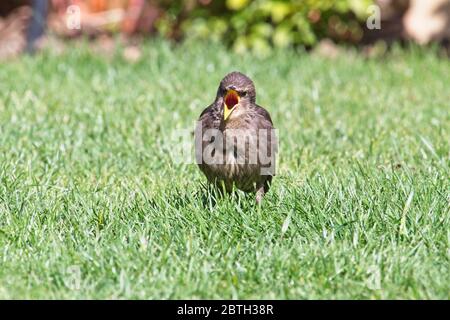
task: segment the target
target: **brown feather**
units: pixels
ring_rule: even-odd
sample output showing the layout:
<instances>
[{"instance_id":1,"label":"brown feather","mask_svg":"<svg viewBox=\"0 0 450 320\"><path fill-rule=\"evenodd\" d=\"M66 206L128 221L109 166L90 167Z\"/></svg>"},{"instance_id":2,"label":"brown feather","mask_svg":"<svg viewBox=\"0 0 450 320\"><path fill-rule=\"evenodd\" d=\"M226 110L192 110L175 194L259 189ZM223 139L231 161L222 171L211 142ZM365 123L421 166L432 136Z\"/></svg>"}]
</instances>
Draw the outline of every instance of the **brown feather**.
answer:
<instances>
[{"instance_id":1,"label":"brown feather","mask_svg":"<svg viewBox=\"0 0 450 320\"><path fill-rule=\"evenodd\" d=\"M258 192L257 200L260 201L264 193L268 191L272 178L275 173L275 153L272 158L272 151L277 152L277 142L276 137L271 130L274 129L272 120L269 113L262 107L255 104L256 94L252 80L240 73L234 72L225 77L220 83L215 102L202 111L200 116L196 133L203 137L196 137L196 151L197 159L200 159L199 168L207 177L208 181L226 189L229 193L235 187L246 192ZM224 122L223 117L223 93L229 86L243 93L241 101L235 112L235 117ZM214 145L211 155L218 158L222 157L224 161L220 163L206 163L203 151L211 145L211 140L203 141L204 133L209 129L213 129L222 134L222 140L217 137L212 138ZM262 142L257 134L260 129L268 130L267 154L270 158L269 164L263 164L259 155ZM226 150L225 145L228 138L240 143L236 143L233 150ZM267 167L274 168L262 174L261 169ZM240 129L238 131L232 129Z\"/></svg>"}]
</instances>

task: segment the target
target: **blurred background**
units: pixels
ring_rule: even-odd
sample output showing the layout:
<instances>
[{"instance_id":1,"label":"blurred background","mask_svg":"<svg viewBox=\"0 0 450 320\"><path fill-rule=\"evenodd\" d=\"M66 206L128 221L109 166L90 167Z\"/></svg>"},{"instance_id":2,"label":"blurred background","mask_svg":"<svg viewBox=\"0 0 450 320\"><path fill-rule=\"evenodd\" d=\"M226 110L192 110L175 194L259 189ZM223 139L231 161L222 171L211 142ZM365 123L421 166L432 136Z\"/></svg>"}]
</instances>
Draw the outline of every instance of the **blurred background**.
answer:
<instances>
[{"instance_id":1,"label":"blurred background","mask_svg":"<svg viewBox=\"0 0 450 320\"><path fill-rule=\"evenodd\" d=\"M32 52L47 47L62 49L67 42L81 37L100 45L107 52L113 38L133 45L126 53L131 60L139 56L139 41L149 37L163 37L176 42L197 39L219 42L237 52L254 52L261 55L269 53L273 48L298 47L318 50L326 55L334 55L338 44L361 47L368 55L375 48L388 48L392 42L412 41L424 45L437 43L447 49L450 37L450 0L254 0L91 0L2 0L0 4L0 60L13 58L25 52Z\"/></svg>"}]
</instances>

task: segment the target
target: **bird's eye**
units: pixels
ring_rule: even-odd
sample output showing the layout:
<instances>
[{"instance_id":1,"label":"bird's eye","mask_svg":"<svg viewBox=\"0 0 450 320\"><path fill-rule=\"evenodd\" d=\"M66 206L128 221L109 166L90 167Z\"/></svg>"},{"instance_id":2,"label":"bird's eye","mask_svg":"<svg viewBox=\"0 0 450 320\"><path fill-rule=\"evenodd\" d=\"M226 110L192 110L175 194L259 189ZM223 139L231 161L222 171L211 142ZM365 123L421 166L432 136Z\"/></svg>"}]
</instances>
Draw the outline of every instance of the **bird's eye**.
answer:
<instances>
[{"instance_id":1,"label":"bird's eye","mask_svg":"<svg viewBox=\"0 0 450 320\"><path fill-rule=\"evenodd\" d=\"M245 97L247 95L247 91L242 91L241 93L240 91L240 96L243 97Z\"/></svg>"}]
</instances>

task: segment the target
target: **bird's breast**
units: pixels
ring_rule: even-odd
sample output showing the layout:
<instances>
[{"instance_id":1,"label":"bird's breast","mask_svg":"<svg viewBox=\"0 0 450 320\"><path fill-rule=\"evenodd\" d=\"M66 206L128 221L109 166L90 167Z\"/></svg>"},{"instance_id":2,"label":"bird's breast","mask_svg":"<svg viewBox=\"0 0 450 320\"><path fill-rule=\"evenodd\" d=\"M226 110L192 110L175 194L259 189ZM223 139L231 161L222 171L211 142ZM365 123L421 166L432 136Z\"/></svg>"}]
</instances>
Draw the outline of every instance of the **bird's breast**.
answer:
<instances>
[{"instance_id":1,"label":"bird's breast","mask_svg":"<svg viewBox=\"0 0 450 320\"><path fill-rule=\"evenodd\" d=\"M220 180L224 182L229 189L234 183L240 190L252 190L261 177L261 166L258 160L258 143L256 134L250 130L223 130L221 137L215 137L214 141L204 145L204 163L200 166L210 180Z\"/></svg>"}]
</instances>

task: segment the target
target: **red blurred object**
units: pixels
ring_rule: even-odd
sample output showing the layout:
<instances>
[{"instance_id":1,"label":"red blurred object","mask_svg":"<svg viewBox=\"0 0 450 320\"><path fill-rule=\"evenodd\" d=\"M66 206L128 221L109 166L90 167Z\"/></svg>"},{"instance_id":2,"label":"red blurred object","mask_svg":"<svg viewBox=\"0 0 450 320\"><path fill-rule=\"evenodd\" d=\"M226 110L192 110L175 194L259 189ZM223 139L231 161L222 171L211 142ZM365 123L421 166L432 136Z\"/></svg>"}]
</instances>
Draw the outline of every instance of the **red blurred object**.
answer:
<instances>
[{"instance_id":1,"label":"red blurred object","mask_svg":"<svg viewBox=\"0 0 450 320\"><path fill-rule=\"evenodd\" d=\"M122 23L122 31L128 34L131 34L137 31L139 19L141 16L145 5L145 1L143 0L129 0L125 16Z\"/></svg>"},{"instance_id":2,"label":"red blurred object","mask_svg":"<svg viewBox=\"0 0 450 320\"><path fill-rule=\"evenodd\" d=\"M113 31L120 31L127 35L139 33L148 33L153 31L153 27L156 20L160 14L159 8L150 1L142 0L113 0L109 1L103 0L52 0L53 11L55 14L52 19L51 27L56 33L68 36L72 36L75 34L85 33L93 35ZM76 5L80 8L81 18L81 29L76 32L63 27L66 18L67 8L71 5Z\"/></svg>"}]
</instances>

